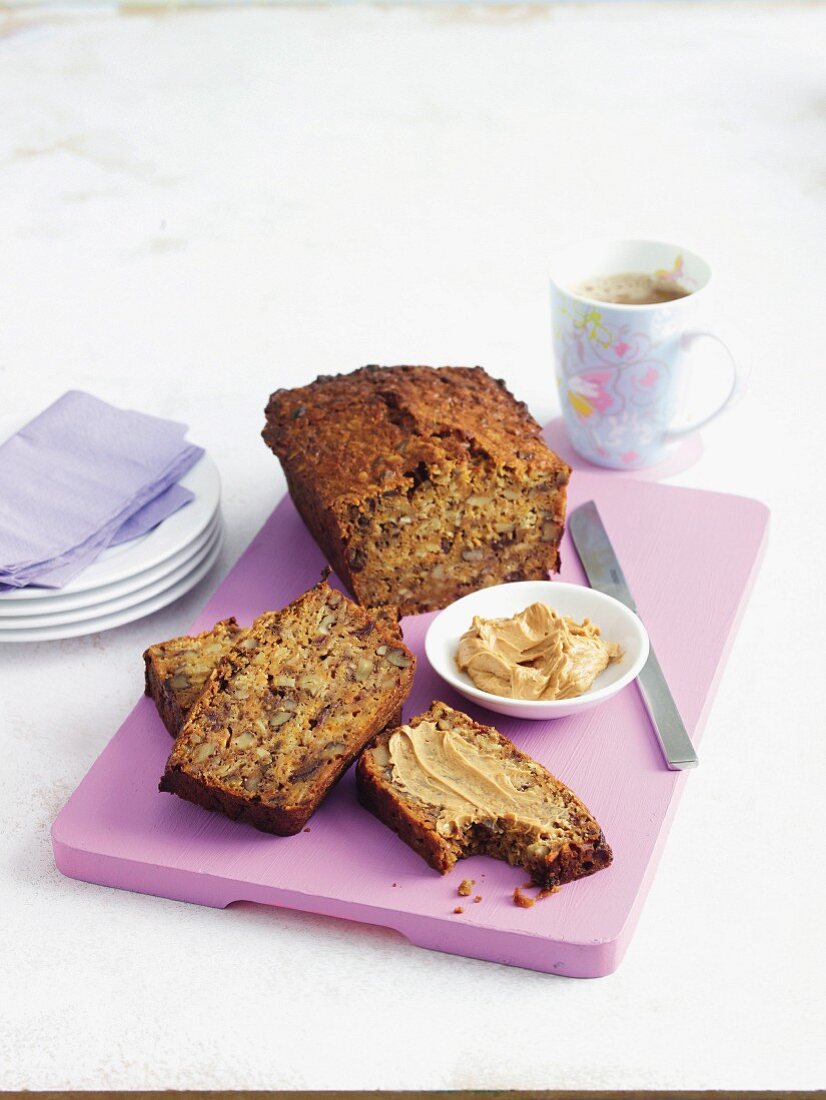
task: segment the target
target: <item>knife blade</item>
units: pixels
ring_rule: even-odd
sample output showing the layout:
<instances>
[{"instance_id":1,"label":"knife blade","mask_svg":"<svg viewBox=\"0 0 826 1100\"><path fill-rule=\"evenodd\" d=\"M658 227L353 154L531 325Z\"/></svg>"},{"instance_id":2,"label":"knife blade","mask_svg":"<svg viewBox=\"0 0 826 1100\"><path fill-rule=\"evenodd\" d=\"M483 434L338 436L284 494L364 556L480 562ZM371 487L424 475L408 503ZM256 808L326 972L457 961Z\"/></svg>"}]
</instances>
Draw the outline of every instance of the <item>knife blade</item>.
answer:
<instances>
[{"instance_id":1,"label":"knife blade","mask_svg":"<svg viewBox=\"0 0 826 1100\"><path fill-rule=\"evenodd\" d=\"M568 528L591 587L612 596L636 614L637 607L595 503L591 500L573 510L568 517ZM659 740L667 767L671 770L681 770L697 766L699 761L655 653L651 645L648 659L638 677L638 687L655 732Z\"/></svg>"}]
</instances>

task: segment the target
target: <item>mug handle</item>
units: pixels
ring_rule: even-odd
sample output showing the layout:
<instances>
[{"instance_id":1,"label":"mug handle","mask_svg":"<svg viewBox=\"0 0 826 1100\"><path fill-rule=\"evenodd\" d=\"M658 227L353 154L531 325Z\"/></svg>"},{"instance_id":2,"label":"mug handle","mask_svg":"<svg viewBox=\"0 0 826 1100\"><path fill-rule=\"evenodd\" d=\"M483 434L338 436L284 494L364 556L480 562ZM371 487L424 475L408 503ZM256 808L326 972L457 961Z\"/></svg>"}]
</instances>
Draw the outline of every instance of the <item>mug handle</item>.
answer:
<instances>
[{"instance_id":1,"label":"mug handle","mask_svg":"<svg viewBox=\"0 0 826 1100\"><path fill-rule=\"evenodd\" d=\"M683 427L668 429L665 434L667 439L677 439L696 431L710 422L741 399L745 388L746 372L739 366L729 346L716 333L703 329L685 331L681 337L681 345L688 354L696 342L703 339L715 341L726 353L732 373L731 387L720 405L710 413Z\"/></svg>"}]
</instances>

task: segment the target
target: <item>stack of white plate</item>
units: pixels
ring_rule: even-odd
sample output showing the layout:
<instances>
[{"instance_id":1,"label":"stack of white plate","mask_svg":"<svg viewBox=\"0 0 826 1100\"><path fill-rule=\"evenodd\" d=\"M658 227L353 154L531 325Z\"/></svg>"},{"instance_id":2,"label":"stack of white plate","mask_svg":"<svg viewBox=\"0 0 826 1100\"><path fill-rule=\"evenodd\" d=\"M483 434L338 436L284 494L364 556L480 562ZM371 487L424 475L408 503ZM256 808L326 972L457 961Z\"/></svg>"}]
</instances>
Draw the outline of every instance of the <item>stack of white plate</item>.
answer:
<instances>
[{"instance_id":1,"label":"stack of white plate","mask_svg":"<svg viewBox=\"0 0 826 1100\"><path fill-rule=\"evenodd\" d=\"M161 609L187 592L204 577L217 560L223 535L220 511L220 482L218 470L206 453L180 482L194 493L195 498L147 534L104 551L94 563L61 589L29 588L0 592L0 642L42 641L85 635L119 626Z\"/></svg>"}]
</instances>

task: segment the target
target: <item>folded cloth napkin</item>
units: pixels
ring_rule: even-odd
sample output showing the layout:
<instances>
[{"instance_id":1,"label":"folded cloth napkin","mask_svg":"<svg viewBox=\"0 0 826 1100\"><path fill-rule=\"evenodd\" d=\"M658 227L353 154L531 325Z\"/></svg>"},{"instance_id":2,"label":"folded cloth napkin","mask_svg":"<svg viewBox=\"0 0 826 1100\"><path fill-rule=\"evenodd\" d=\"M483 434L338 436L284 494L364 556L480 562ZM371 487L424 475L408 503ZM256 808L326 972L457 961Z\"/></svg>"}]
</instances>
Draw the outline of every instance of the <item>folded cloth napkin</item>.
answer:
<instances>
[{"instance_id":1,"label":"folded cloth napkin","mask_svg":"<svg viewBox=\"0 0 826 1100\"><path fill-rule=\"evenodd\" d=\"M204 450L185 441L186 425L134 411L120 410L86 393L70 390L0 447L0 590L32 585L58 589L88 566L107 545L141 534L191 498L187 490L169 491L202 455Z\"/></svg>"}]
</instances>

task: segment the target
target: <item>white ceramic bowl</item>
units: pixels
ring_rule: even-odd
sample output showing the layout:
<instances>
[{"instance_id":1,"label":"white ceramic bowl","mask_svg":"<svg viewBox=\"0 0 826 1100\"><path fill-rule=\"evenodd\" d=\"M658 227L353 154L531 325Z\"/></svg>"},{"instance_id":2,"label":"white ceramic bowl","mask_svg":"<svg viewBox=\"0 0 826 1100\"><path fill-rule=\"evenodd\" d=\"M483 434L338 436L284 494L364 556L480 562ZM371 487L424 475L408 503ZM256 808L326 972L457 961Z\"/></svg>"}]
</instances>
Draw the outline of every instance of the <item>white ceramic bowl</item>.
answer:
<instances>
[{"instance_id":1,"label":"white ceramic bowl","mask_svg":"<svg viewBox=\"0 0 826 1100\"><path fill-rule=\"evenodd\" d=\"M459 599L438 614L429 625L425 640L425 649L428 660L436 673L464 697L492 711L521 719L544 720L576 714L594 707L617 694L639 674L648 657L649 639L643 624L635 614L614 598L584 586L554 581L522 581L484 588ZM520 700L494 695L479 689L455 662L460 637L471 625L474 614L488 619L510 617L535 602L543 602L560 614L581 622L586 617L599 627L604 640L620 643L624 657L612 663L598 676L589 690L576 698L548 701Z\"/></svg>"}]
</instances>

